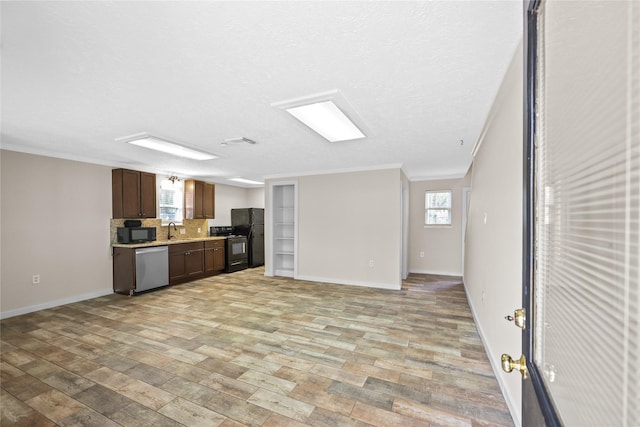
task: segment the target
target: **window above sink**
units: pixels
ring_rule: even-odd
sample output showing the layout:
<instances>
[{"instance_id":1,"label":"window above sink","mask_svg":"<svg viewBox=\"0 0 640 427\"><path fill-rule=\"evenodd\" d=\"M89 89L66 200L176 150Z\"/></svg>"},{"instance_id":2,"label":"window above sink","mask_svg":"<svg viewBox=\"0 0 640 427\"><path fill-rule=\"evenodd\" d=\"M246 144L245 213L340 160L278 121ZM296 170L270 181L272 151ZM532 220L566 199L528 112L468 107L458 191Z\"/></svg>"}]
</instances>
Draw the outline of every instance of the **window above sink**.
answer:
<instances>
[{"instance_id":1,"label":"window above sink","mask_svg":"<svg viewBox=\"0 0 640 427\"><path fill-rule=\"evenodd\" d=\"M182 224L184 216L183 209L184 183L182 180L176 179L171 180L166 177L158 176L159 187L158 190L158 216L162 221L162 226L166 225L170 222L174 222L178 225Z\"/></svg>"}]
</instances>

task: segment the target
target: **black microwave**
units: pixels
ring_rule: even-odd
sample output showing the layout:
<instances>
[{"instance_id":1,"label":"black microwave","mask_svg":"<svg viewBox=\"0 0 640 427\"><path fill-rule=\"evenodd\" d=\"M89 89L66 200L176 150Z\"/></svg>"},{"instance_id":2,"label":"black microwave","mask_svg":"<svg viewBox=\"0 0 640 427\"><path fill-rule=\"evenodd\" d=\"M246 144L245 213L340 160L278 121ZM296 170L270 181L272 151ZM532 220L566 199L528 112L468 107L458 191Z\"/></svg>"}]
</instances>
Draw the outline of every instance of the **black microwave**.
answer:
<instances>
[{"instance_id":1,"label":"black microwave","mask_svg":"<svg viewBox=\"0 0 640 427\"><path fill-rule=\"evenodd\" d=\"M156 227L118 227L117 230L117 243L123 243L128 244L150 242L156 240Z\"/></svg>"}]
</instances>

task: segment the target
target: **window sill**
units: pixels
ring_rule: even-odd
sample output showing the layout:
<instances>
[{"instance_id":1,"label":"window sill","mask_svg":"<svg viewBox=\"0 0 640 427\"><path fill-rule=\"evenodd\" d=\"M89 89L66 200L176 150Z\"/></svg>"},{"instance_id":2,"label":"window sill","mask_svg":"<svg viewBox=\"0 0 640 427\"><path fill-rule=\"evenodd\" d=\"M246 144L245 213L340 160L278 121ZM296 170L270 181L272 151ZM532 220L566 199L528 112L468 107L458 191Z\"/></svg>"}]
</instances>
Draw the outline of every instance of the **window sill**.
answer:
<instances>
[{"instance_id":1,"label":"window sill","mask_svg":"<svg viewBox=\"0 0 640 427\"><path fill-rule=\"evenodd\" d=\"M424 228L437 229L445 229L452 228L454 227L450 224L446 225L442 224L444 225L424 225Z\"/></svg>"}]
</instances>

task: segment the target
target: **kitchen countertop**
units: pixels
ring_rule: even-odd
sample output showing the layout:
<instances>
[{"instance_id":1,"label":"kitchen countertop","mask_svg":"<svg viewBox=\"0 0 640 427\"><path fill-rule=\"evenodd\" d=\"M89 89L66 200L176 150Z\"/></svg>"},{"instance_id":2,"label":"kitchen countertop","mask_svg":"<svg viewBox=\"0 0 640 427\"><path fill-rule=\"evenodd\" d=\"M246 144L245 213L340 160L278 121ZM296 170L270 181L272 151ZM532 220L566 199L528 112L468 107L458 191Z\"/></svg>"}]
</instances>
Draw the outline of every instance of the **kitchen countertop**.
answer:
<instances>
[{"instance_id":1,"label":"kitchen countertop","mask_svg":"<svg viewBox=\"0 0 640 427\"><path fill-rule=\"evenodd\" d=\"M227 237L223 236L211 236L207 237L185 238L179 238L168 240L158 240L150 242L140 243L135 244L113 243L111 247L130 248L139 248L159 246L170 245L174 244L187 243L202 241L224 240Z\"/></svg>"}]
</instances>

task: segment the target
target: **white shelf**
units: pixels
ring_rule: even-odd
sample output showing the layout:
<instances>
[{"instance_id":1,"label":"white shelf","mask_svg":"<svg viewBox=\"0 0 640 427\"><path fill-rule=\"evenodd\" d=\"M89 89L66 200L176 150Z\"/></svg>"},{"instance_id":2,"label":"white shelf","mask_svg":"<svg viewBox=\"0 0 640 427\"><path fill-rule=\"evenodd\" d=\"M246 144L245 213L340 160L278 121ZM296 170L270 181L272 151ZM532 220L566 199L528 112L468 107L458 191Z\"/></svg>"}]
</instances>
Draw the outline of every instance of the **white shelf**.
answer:
<instances>
[{"instance_id":1,"label":"white shelf","mask_svg":"<svg viewBox=\"0 0 640 427\"><path fill-rule=\"evenodd\" d=\"M274 271L276 275L290 277L294 277L295 255L295 193L295 186L291 184L274 186L273 199L274 210L273 217L273 237Z\"/></svg>"}]
</instances>

